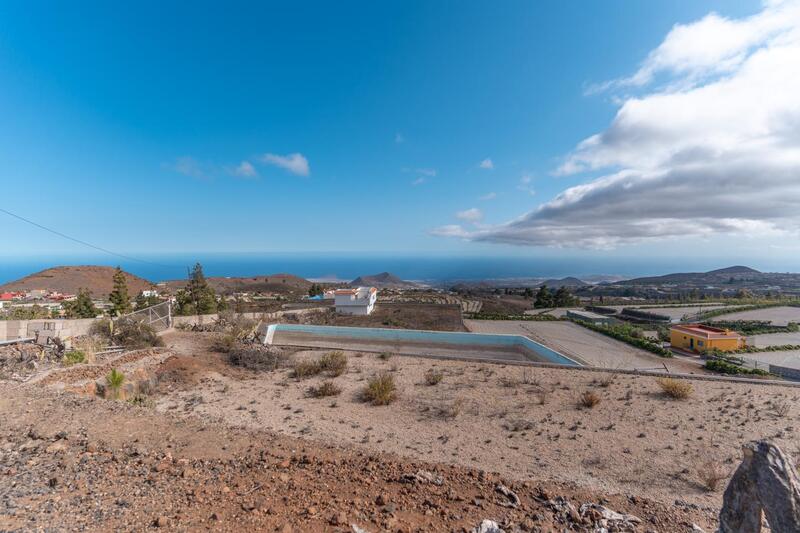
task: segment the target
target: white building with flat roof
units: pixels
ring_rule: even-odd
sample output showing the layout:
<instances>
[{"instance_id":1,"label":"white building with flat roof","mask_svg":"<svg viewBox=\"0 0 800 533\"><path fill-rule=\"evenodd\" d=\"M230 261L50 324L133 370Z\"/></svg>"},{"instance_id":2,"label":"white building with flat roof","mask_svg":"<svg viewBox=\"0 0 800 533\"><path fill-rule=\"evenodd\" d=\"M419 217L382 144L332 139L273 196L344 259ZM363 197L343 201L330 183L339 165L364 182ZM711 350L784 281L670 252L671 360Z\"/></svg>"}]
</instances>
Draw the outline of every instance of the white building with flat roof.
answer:
<instances>
[{"instance_id":1,"label":"white building with flat roof","mask_svg":"<svg viewBox=\"0 0 800 533\"><path fill-rule=\"evenodd\" d=\"M350 289L337 289L334 294L335 298L335 307L337 312L342 314L359 315L368 315L373 311L377 296L377 289L374 287L359 287Z\"/></svg>"}]
</instances>

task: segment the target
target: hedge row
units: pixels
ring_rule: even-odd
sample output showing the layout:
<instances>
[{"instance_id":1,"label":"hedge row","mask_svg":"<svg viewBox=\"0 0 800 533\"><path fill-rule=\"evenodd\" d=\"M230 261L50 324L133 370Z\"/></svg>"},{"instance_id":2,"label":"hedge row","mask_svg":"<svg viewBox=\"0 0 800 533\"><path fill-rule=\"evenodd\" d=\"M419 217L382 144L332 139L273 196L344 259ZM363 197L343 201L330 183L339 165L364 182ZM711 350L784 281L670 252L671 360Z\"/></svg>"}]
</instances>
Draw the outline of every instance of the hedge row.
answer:
<instances>
[{"instance_id":1,"label":"hedge row","mask_svg":"<svg viewBox=\"0 0 800 533\"><path fill-rule=\"evenodd\" d=\"M631 334L635 328L629 325L611 325L613 326L597 325L585 321L575 320L574 322L586 328L616 339L631 345L651 352L663 357L672 357L672 352L664 348L658 343L643 337L636 337Z\"/></svg>"}]
</instances>

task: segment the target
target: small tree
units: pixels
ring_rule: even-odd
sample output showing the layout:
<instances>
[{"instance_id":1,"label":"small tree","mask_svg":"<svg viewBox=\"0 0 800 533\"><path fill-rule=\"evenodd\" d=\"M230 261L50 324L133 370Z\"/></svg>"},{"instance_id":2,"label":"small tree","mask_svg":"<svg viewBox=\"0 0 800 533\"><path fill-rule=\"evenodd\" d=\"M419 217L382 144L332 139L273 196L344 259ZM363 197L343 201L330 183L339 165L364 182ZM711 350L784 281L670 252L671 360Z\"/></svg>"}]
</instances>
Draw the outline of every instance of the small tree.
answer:
<instances>
[{"instance_id":1,"label":"small tree","mask_svg":"<svg viewBox=\"0 0 800 533\"><path fill-rule=\"evenodd\" d=\"M206 314L210 314L215 313L218 309L218 303L214 290L208 284L201 265L198 261L190 274L188 282L185 289L181 290L176 293L176 301L177 313L181 315Z\"/></svg>"},{"instance_id":2,"label":"small tree","mask_svg":"<svg viewBox=\"0 0 800 533\"><path fill-rule=\"evenodd\" d=\"M546 285L543 285L537 293L534 304L534 308L545 308L554 307L554 300L552 295Z\"/></svg>"},{"instance_id":3,"label":"small tree","mask_svg":"<svg viewBox=\"0 0 800 533\"><path fill-rule=\"evenodd\" d=\"M312 284L308 292L309 296L312 297L317 296L323 294L323 289L321 285L316 284Z\"/></svg>"},{"instance_id":4,"label":"small tree","mask_svg":"<svg viewBox=\"0 0 800 533\"><path fill-rule=\"evenodd\" d=\"M556 292L554 298L554 307L568 307L574 305L575 299L570 292L565 286L561 286Z\"/></svg>"},{"instance_id":5,"label":"small tree","mask_svg":"<svg viewBox=\"0 0 800 533\"><path fill-rule=\"evenodd\" d=\"M109 296L109 299L112 304L112 314L118 316L127 313L131 311L131 303L128 291L125 275L119 266L115 270L113 277L113 289Z\"/></svg>"},{"instance_id":6,"label":"small tree","mask_svg":"<svg viewBox=\"0 0 800 533\"><path fill-rule=\"evenodd\" d=\"M78 292L76 299L72 301L65 302L64 307L68 318L95 318L99 313L97 309L94 305L91 298L91 292L87 289L81 288Z\"/></svg>"}]
</instances>

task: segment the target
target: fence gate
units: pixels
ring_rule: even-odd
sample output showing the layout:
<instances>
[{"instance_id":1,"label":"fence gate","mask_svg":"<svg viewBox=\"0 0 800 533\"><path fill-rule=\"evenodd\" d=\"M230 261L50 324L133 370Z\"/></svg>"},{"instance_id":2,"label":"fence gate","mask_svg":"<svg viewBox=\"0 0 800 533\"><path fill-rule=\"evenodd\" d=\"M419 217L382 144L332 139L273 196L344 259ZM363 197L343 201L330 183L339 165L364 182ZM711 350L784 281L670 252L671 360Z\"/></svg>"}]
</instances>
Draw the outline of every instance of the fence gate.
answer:
<instances>
[{"instance_id":1,"label":"fence gate","mask_svg":"<svg viewBox=\"0 0 800 533\"><path fill-rule=\"evenodd\" d=\"M162 331L168 329L172 326L171 301L169 300L152 306L120 316L114 319L116 321L123 319L132 319L147 324L157 331Z\"/></svg>"}]
</instances>

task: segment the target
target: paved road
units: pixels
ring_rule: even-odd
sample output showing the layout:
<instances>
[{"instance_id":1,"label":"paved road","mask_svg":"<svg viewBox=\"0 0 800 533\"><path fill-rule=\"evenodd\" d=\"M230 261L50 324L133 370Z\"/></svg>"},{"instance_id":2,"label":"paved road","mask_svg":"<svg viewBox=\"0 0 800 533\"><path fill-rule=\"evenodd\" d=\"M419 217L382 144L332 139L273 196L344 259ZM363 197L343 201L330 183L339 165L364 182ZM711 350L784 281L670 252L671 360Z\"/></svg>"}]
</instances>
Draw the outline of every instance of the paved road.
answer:
<instances>
[{"instance_id":1,"label":"paved road","mask_svg":"<svg viewBox=\"0 0 800 533\"><path fill-rule=\"evenodd\" d=\"M679 358L667 359L634 347L567 321L509 321L465 320L465 325L470 331L484 333L500 333L524 335L553 349L569 357L575 358L591 366L616 369L664 369L665 365L670 372L699 372L699 365L690 360Z\"/></svg>"}]
</instances>

